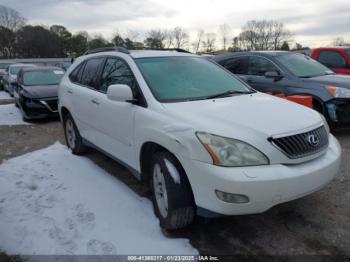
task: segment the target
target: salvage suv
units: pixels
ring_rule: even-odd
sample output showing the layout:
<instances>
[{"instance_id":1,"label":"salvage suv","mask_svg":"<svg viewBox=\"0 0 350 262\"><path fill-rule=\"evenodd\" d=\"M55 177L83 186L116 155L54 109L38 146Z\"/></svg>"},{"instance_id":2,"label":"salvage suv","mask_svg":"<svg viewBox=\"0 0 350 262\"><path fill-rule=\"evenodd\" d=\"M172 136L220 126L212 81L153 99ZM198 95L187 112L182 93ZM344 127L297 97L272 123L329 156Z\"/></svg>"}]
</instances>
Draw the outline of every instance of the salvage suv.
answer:
<instances>
[{"instance_id":1,"label":"salvage suv","mask_svg":"<svg viewBox=\"0 0 350 262\"><path fill-rule=\"evenodd\" d=\"M59 87L59 111L63 123L67 145L74 154L81 154L89 147L93 147L123 164L140 179L150 184L155 212L163 228L172 229L184 227L192 222L196 213L203 216L233 215L261 213L278 204L304 196L322 188L336 176L340 163L341 151L337 140L331 135L326 121L319 113L303 106L255 91L234 75L214 63L192 54L179 51L131 51L121 48L108 48L90 51L77 59L64 76Z\"/></svg>"}]
</instances>

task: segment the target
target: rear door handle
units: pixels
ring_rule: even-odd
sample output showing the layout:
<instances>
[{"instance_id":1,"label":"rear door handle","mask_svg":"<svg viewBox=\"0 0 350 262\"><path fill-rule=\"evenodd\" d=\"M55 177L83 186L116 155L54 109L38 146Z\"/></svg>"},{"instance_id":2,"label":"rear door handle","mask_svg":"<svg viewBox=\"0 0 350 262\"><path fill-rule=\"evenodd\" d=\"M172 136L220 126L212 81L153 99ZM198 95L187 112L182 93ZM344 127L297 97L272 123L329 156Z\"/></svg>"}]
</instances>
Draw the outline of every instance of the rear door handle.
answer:
<instances>
[{"instance_id":1,"label":"rear door handle","mask_svg":"<svg viewBox=\"0 0 350 262\"><path fill-rule=\"evenodd\" d=\"M69 94L73 94L73 91L70 89L69 89L67 91Z\"/></svg>"},{"instance_id":2,"label":"rear door handle","mask_svg":"<svg viewBox=\"0 0 350 262\"><path fill-rule=\"evenodd\" d=\"M91 100L91 102L97 105L98 105L101 103L95 98Z\"/></svg>"}]
</instances>

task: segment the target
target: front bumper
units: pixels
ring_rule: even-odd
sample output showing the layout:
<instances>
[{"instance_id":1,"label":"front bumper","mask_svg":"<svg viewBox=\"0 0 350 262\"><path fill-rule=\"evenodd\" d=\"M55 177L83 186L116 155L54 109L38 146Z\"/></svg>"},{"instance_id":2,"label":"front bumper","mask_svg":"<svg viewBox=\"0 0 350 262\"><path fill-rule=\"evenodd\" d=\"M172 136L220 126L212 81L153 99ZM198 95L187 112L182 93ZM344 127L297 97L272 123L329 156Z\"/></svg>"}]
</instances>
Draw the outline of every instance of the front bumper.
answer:
<instances>
[{"instance_id":1,"label":"front bumper","mask_svg":"<svg viewBox=\"0 0 350 262\"><path fill-rule=\"evenodd\" d=\"M22 97L22 101L20 103L21 108L25 118L30 119L39 119L51 117L58 117L58 99L56 98L33 100L29 103L28 104L28 99L23 99Z\"/></svg>"},{"instance_id":2,"label":"front bumper","mask_svg":"<svg viewBox=\"0 0 350 262\"><path fill-rule=\"evenodd\" d=\"M233 215L261 213L280 203L296 199L309 194L320 189L330 182L337 175L340 165L341 151L340 146L336 139L330 134L329 146L326 152L318 158L302 164L288 165L279 164L273 165L253 167L219 167L211 164L189 159L180 159L187 174L191 184L196 204L199 207L219 214L228 215ZM244 195L249 197L249 202L238 204L225 202L219 199L215 194L215 190L235 194Z\"/></svg>"},{"instance_id":3,"label":"front bumper","mask_svg":"<svg viewBox=\"0 0 350 262\"><path fill-rule=\"evenodd\" d=\"M325 109L327 114L327 118L330 125L333 129L337 129L350 128L350 99L340 98L336 98L338 99L333 99L325 103Z\"/></svg>"}]
</instances>

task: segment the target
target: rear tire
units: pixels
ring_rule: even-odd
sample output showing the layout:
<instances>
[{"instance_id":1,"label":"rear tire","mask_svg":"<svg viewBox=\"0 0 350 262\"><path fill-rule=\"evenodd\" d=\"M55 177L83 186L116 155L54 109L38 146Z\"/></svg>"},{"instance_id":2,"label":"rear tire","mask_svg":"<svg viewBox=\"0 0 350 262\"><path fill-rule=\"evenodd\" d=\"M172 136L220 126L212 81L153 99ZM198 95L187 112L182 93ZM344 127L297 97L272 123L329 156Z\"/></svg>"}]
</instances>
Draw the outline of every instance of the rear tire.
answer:
<instances>
[{"instance_id":1,"label":"rear tire","mask_svg":"<svg viewBox=\"0 0 350 262\"><path fill-rule=\"evenodd\" d=\"M81 136L71 115L67 114L64 118L64 130L67 147L71 149L71 150L73 154L80 155L86 152L86 146L83 145L83 141Z\"/></svg>"},{"instance_id":2,"label":"rear tire","mask_svg":"<svg viewBox=\"0 0 350 262\"><path fill-rule=\"evenodd\" d=\"M152 199L155 212L160 222L161 227L165 229L177 229L185 227L189 225L193 222L195 215L195 206L192 191L185 172L175 157L166 151L156 152L153 158L150 179L152 191ZM170 172L177 173L171 175Z\"/></svg>"}]
</instances>

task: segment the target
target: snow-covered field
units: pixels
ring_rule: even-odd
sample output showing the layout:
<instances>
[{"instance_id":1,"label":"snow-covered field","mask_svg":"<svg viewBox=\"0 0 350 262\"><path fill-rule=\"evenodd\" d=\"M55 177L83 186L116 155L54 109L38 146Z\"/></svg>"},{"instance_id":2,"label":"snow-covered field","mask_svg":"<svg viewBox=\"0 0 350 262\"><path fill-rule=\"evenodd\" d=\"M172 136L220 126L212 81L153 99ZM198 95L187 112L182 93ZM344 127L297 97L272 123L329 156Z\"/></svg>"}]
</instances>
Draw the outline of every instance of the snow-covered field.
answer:
<instances>
[{"instance_id":1,"label":"snow-covered field","mask_svg":"<svg viewBox=\"0 0 350 262\"><path fill-rule=\"evenodd\" d=\"M4 91L0 91L0 100L4 100L11 99L10 95L6 92Z\"/></svg>"},{"instance_id":2,"label":"snow-covered field","mask_svg":"<svg viewBox=\"0 0 350 262\"><path fill-rule=\"evenodd\" d=\"M158 221L154 215L151 203L148 199L141 198L117 179L110 175L86 158L72 155L66 147L57 143L47 148L33 152L4 162L0 166L0 249L10 254L20 254L24 255L37 254L197 254L197 250L192 247L187 239L168 239L162 234Z\"/></svg>"},{"instance_id":3,"label":"snow-covered field","mask_svg":"<svg viewBox=\"0 0 350 262\"><path fill-rule=\"evenodd\" d=\"M24 125L29 124L22 120L22 116L18 108L16 108L14 104L9 104L5 105L0 105L0 125Z\"/></svg>"}]
</instances>

